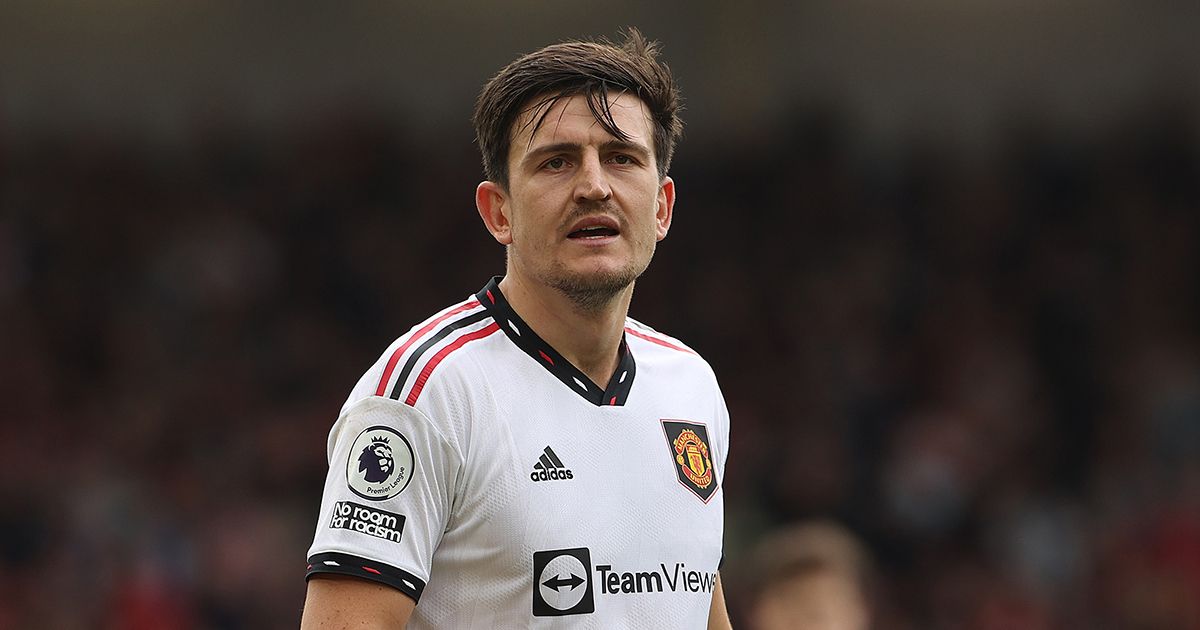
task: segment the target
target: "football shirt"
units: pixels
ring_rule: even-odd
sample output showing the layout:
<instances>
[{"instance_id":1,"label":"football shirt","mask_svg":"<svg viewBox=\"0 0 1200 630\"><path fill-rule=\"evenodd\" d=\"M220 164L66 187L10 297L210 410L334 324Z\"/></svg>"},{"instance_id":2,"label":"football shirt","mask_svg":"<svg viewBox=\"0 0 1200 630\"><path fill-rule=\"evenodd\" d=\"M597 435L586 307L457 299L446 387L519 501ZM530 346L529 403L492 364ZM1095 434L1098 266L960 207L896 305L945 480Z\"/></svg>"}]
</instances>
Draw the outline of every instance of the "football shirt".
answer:
<instances>
[{"instance_id":1,"label":"football shirt","mask_svg":"<svg viewBox=\"0 0 1200 630\"><path fill-rule=\"evenodd\" d=\"M474 297L442 311L398 339L356 384L327 440L329 468L307 575L338 572L388 584L418 600L409 628L704 628L722 553L723 510L721 484L728 447L729 416L713 372L701 357L678 341L628 318L618 368L607 385L595 384L535 334L507 304L495 278Z\"/></svg>"}]
</instances>

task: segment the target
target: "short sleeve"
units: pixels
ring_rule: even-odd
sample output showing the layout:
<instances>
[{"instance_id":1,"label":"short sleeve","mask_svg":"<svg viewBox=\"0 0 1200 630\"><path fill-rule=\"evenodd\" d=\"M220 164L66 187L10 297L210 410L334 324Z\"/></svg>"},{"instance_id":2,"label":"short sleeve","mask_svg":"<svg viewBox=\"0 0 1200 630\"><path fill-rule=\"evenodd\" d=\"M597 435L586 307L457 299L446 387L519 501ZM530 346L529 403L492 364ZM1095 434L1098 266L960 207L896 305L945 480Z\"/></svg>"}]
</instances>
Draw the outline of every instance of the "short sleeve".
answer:
<instances>
[{"instance_id":1,"label":"short sleeve","mask_svg":"<svg viewBox=\"0 0 1200 630\"><path fill-rule=\"evenodd\" d=\"M350 575L387 584L418 600L428 580L433 554L446 528L462 463L462 457L427 416L415 408L388 398L369 396L347 407L331 431L328 458L329 464L314 541L309 551L307 578L322 573Z\"/></svg>"}]
</instances>

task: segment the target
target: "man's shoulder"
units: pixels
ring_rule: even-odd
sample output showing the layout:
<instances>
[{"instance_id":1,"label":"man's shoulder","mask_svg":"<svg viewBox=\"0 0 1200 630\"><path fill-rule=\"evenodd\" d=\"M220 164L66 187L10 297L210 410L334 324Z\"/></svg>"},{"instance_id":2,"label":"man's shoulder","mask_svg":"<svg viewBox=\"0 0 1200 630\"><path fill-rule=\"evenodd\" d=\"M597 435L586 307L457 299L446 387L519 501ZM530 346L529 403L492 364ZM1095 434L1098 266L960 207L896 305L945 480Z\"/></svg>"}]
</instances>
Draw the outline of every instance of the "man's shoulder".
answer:
<instances>
[{"instance_id":1,"label":"man's shoulder","mask_svg":"<svg viewBox=\"0 0 1200 630\"><path fill-rule=\"evenodd\" d=\"M627 335L627 339L631 344L636 340L699 358L700 354L678 339L655 329L631 317L625 317L625 331Z\"/></svg>"},{"instance_id":2,"label":"man's shoulder","mask_svg":"<svg viewBox=\"0 0 1200 630\"><path fill-rule=\"evenodd\" d=\"M368 396L386 397L413 405L425 394L426 386L435 371L445 373L456 360L478 346L469 342L489 336L500 329L489 312L476 297L472 296L439 311L414 326L391 343L361 378L347 402L347 406Z\"/></svg>"},{"instance_id":3,"label":"man's shoulder","mask_svg":"<svg viewBox=\"0 0 1200 630\"><path fill-rule=\"evenodd\" d=\"M709 372L713 371L707 361L695 350L677 338L659 331L628 316L625 323L626 341L640 362L643 358L672 362L676 364L691 365Z\"/></svg>"}]
</instances>

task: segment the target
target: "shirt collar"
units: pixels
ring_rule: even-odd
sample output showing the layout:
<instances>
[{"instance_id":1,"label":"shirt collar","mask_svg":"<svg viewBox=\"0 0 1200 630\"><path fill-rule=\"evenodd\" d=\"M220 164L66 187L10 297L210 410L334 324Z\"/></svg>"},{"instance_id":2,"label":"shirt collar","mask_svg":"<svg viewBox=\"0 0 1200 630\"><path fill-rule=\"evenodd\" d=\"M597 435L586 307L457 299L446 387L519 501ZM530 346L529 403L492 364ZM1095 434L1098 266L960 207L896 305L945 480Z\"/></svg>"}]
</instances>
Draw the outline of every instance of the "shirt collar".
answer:
<instances>
[{"instance_id":1,"label":"shirt collar","mask_svg":"<svg viewBox=\"0 0 1200 630\"><path fill-rule=\"evenodd\" d=\"M635 363L623 331L619 348L620 356L617 368L604 389L600 387L533 331L512 308L499 288L500 277L494 277L476 296L489 311L502 330L514 344L571 390L596 406L619 406L624 405L630 393L636 371Z\"/></svg>"}]
</instances>

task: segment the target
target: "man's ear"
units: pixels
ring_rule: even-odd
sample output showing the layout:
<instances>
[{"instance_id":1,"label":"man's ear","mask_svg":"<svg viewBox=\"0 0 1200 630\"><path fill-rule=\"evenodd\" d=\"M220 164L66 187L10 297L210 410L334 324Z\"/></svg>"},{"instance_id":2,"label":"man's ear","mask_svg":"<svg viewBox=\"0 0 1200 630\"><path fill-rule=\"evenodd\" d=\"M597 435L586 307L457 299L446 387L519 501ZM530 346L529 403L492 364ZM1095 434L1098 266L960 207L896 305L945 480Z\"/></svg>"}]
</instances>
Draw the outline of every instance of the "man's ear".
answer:
<instances>
[{"instance_id":1,"label":"man's ear","mask_svg":"<svg viewBox=\"0 0 1200 630\"><path fill-rule=\"evenodd\" d=\"M668 232L673 215L673 208L675 201L675 186L673 180L669 177L664 177L657 197L656 226L656 237L658 241L664 240Z\"/></svg>"},{"instance_id":2,"label":"man's ear","mask_svg":"<svg viewBox=\"0 0 1200 630\"><path fill-rule=\"evenodd\" d=\"M506 246L512 243L512 231L509 213L508 195L502 186L494 182L485 180L477 186L475 199L478 212L488 230L499 243Z\"/></svg>"}]
</instances>

